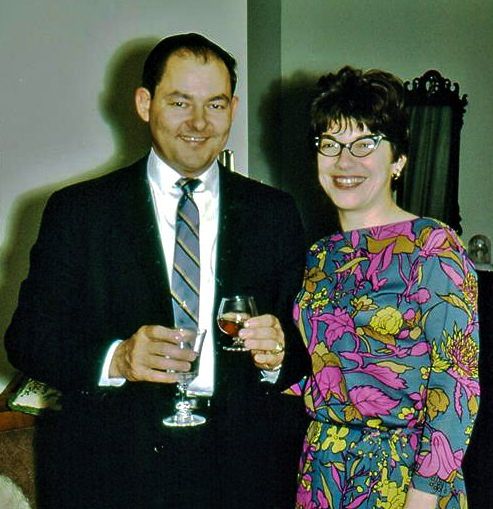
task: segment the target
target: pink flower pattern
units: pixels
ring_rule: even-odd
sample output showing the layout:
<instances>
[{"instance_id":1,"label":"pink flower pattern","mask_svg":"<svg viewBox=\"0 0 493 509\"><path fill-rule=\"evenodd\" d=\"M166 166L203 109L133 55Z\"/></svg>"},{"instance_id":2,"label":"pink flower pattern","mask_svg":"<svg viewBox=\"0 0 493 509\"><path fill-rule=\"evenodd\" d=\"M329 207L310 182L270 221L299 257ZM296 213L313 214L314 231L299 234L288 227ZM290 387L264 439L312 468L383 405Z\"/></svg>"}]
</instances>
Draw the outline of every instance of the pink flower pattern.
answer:
<instances>
[{"instance_id":1,"label":"pink flower pattern","mask_svg":"<svg viewBox=\"0 0 493 509\"><path fill-rule=\"evenodd\" d=\"M431 477L436 475L444 481L448 481L452 475L457 473L460 469L463 456L463 451L460 449L454 453L449 441L442 431L434 431L431 436L431 451L419 456L418 461L419 466L418 473L426 477Z\"/></svg>"},{"instance_id":2,"label":"pink flower pattern","mask_svg":"<svg viewBox=\"0 0 493 509\"><path fill-rule=\"evenodd\" d=\"M347 332L354 333L354 326L350 317L346 310L339 309L335 308L334 313L328 313L316 316L313 317L313 322L322 322L327 325L325 333L327 347L331 347L332 343L341 337Z\"/></svg>"},{"instance_id":3,"label":"pink flower pattern","mask_svg":"<svg viewBox=\"0 0 493 509\"><path fill-rule=\"evenodd\" d=\"M399 401L391 398L384 394L381 390L376 387L370 386L358 386L350 390L349 393L351 401L363 416L376 417L380 415L389 415L391 409L395 408L398 405Z\"/></svg>"},{"instance_id":4,"label":"pink flower pattern","mask_svg":"<svg viewBox=\"0 0 493 509\"><path fill-rule=\"evenodd\" d=\"M381 227L334 234L317 242L308 253L307 272L315 267L326 275L315 284L301 290L295 304L294 315L313 360L313 373L291 389L305 397L308 412L313 420L308 431L300 463L297 508L325 508L402 507L408 486L437 494L443 509L458 507L459 497L466 497L461 465L479 401L477 287L474 269L460 241L452 230L434 219L419 218ZM400 489L391 501L389 486Z\"/></svg>"}]
</instances>

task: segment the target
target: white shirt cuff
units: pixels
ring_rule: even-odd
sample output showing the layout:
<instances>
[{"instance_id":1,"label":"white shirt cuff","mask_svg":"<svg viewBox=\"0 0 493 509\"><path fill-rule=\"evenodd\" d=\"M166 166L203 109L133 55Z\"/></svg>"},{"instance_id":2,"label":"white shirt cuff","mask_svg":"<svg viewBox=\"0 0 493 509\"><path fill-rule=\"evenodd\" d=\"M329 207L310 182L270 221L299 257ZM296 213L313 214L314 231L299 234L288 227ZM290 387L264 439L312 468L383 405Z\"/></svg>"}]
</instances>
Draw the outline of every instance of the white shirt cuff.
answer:
<instances>
[{"instance_id":1,"label":"white shirt cuff","mask_svg":"<svg viewBox=\"0 0 493 509\"><path fill-rule=\"evenodd\" d=\"M276 383L279 376L280 370L278 369L273 371L272 370L268 371L269 370L261 370L263 377L261 380L263 382L268 382L273 384Z\"/></svg>"},{"instance_id":2,"label":"white shirt cuff","mask_svg":"<svg viewBox=\"0 0 493 509\"><path fill-rule=\"evenodd\" d=\"M125 378L109 377L109 370L112 358L117 347L123 340L115 340L111 345L106 355L98 385L101 386L121 386L126 382Z\"/></svg>"}]
</instances>

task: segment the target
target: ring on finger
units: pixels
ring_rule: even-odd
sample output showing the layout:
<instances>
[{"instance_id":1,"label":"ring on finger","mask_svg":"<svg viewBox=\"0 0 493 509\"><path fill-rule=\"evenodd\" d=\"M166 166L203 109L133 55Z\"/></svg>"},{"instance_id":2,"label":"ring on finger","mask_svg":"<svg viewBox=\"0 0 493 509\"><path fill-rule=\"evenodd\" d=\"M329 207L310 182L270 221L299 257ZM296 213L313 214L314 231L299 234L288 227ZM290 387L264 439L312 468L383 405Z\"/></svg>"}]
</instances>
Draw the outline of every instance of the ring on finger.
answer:
<instances>
[{"instance_id":1,"label":"ring on finger","mask_svg":"<svg viewBox=\"0 0 493 509\"><path fill-rule=\"evenodd\" d=\"M275 348L271 350L271 354L275 355L280 353L284 351L284 346L281 342L277 342L277 344Z\"/></svg>"}]
</instances>

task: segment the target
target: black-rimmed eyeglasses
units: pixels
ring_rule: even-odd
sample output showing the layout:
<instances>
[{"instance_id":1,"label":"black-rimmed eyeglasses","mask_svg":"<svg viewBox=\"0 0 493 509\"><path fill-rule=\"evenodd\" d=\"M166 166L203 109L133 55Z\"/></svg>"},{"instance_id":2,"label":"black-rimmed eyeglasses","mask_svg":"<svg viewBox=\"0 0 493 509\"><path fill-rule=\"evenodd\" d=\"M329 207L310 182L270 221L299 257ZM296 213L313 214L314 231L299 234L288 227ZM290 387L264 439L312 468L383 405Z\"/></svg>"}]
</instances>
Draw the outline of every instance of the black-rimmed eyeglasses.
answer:
<instances>
[{"instance_id":1,"label":"black-rimmed eyeglasses","mask_svg":"<svg viewBox=\"0 0 493 509\"><path fill-rule=\"evenodd\" d=\"M319 153L325 156L332 157L339 156L344 148L347 148L352 155L359 158L367 156L377 149L382 140L390 141L382 135L368 135L360 137L347 144L342 143L338 141L330 135L322 135L315 137L315 144Z\"/></svg>"}]
</instances>

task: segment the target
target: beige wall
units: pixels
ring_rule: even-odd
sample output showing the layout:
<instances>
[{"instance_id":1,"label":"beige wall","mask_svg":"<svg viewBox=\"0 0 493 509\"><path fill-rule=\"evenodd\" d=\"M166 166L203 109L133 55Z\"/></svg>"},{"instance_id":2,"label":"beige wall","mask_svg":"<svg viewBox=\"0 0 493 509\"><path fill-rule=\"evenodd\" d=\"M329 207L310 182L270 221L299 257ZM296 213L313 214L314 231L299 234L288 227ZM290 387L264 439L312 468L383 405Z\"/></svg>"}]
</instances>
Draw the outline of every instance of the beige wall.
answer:
<instances>
[{"instance_id":1,"label":"beige wall","mask_svg":"<svg viewBox=\"0 0 493 509\"><path fill-rule=\"evenodd\" d=\"M13 2L2 2L0 7L0 338L5 331L16 303L19 284L27 273L29 249L36 236L41 212L50 193L62 185L102 173L134 159L142 153L147 142L146 132L133 114L132 94L128 92L136 85L143 54L157 39L176 32L196 31L210 37L234 54L239 60L239 94L242 98L229 145L235 150L237 167L247 169L246 20L246 0L180 0L93 0L86 2L75 0L17 0ZM0 391L11 376L12 371L0 346Z\"/></svg>"},{"instance_id":2,"label":"beige wall","mask_svg":"<svg viewBox=\"0 0 493 509\"><path fill-rule=\"evenodd\" d=\"M493 1L486 0L283 0L281 20L281 66L284 85L298 73L307 71L318 75L346 64L364 68L383 68L395 73L407 81L419 76L429 69L437 69L446 77L460 84L460 94L466 94L469 102L465 113L461 144L459 200L462 214L463 239L467 242L472 235L479 233L486 234L493 242L493 144L491 140L491 125L493 117Z\"/></svg>"}]
</instances>

